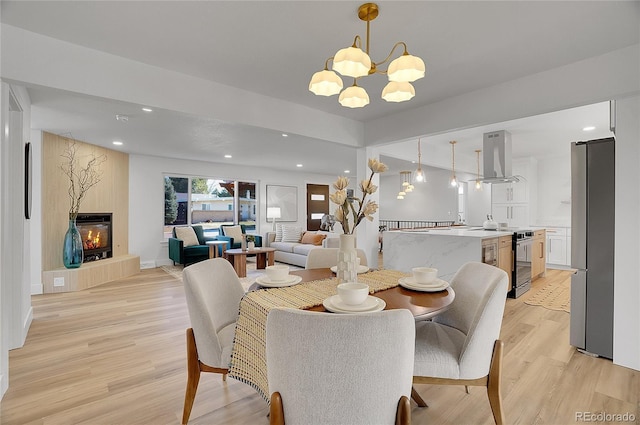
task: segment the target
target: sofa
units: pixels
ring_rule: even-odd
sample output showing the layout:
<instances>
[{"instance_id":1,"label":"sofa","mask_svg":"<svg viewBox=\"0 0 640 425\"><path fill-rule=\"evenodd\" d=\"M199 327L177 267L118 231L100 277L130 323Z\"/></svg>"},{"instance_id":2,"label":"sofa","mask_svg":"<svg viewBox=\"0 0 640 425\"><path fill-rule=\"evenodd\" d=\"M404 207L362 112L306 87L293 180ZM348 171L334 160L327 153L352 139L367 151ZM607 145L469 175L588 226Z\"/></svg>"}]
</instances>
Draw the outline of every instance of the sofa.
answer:
<instances>
[{"instance_id":1,"label":"sofa","mask_svg":"<svg viewBox=\"0 0 640 425\"><path fill-rule=\"evenodd\" d=\"M209 247L205 242L217 239L214 237L205 237L203 227L199 225L191 226L175 226L172 231L172 237L168 239L169 258L176 264L182 264L186 266L209 258Z\"/></svg>"},{"instance_id":2,"label":"sofa","mask_svg":"<svg viewBox=\"0 0 640 425\"><path fill-rule=\"evenodd\" d=\"M280 240L276 241L276 232L267 232L265 239L266 246L276 249L274 256L275 261L294 265L305 268L308 252L313 249L319 249L331 247L339 247L339 235L336 233L332 233L324 231L301 231L298 242L291 238L285 241Z\"/></svg>"}]
</instances>

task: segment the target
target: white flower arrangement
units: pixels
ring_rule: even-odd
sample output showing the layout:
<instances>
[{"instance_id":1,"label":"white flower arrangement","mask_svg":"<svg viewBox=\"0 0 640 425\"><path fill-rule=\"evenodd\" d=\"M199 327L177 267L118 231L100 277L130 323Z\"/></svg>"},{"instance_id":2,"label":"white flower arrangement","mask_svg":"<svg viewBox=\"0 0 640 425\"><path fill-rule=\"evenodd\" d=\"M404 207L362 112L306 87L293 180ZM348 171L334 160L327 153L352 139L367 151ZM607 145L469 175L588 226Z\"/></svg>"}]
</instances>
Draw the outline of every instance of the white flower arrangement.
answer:
<instances>
[{"instance_id":1,"label":"white flower arrangement","mask_svg":"<svg viewBox=\"0 0 640 425\"><path fill-rule=\"evenodd\" d=\"M345 234L353 234L359 223L365 218L372 222L374 214L378 208L378 204L374 201L369 200L365 202L366 196L375 193L378 187L372 183L372 179L375 173L382 173L388 170L387 166L376 159L372 158L368 160L368 167L371 171L369 178L360 182L359 189L363 193L362 199L356 198L349 198L347 195L347 188L349 184L349 179L341 175L333 185L336 192L330 194L330 200L334 203L338 205L334 213L335 219L341 224ZM349 219L350 215L353 219L353 226L349 227ZM355 200L358 204L358 209L354 205Z\"/></svg>"}]
</instances>

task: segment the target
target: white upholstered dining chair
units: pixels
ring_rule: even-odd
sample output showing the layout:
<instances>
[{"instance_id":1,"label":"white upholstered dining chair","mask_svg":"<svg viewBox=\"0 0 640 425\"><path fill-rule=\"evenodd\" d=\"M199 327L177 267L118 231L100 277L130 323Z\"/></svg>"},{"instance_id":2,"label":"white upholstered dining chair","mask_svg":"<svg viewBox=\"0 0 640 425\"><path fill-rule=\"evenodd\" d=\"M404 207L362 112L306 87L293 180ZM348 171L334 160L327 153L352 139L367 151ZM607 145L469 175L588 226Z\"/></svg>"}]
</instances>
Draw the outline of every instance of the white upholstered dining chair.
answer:
<instances>
[{"instance_id":1,"label":"white upholstered dining chair","mask_svg":"<svg viewBox=\"0 0 640 425\"><path fill-rule=\"evenodd\" d=\"M418 322L416 326L416 346L413 384L430 384L480 386L487 387L489 401L496 424L501 425L505 423L500 390L503 343L499 338L509 279L507 274L499 268L481 263L471 262L463 265L452 278L451 285L455 292L455 299L450 309L434 317L432 321ZM420 407L427 407L425 403L414 388L411 395Z\"/></svg>"},{"instance_id":2,"label":"white upholstered dining chair","mask_svg":"<svg viewBox=\"0 0 640 425\"><path fill-rule=\"evenodd\" d=\"M337 265L338 248L316 248L318 249L313 249L308 252L305 265L305 269L329 268ZM360 259L360 264L366 266L367 264L367 259L364 250L360 249L356 249L357 254Z\"/></svg>"},{"instance_id":3,"label":"white upholstered dining chair","mask_svg":"<svg viewBox=\"0 0 640 425\"><path fill-rule=\"evenodd\" d=\"M191 412L201 372L221 373L225 381L229 365L240 301L244 294L243 288L231 264L226 259L216 258L203 261L186 267L183 272L184 287L191 325L186 331L187 347L187 379L182 424L187 424Z\"/></svg>"},{"instance_id":4,"label":"white upholstered dining chair","mask_svg":"<svg viewBox=\"0 0 640 425\"><path fill-rule=\"evenodd\" d=\"M274 425L388 424L410 424L410 400L414 351L415 321L412 314L407 310L402 309L355 315L322 313L291 309L274 309L269 312L266 328L266 355L269 390L271 394L270 423Z\"/></svg>"}]
</instances>

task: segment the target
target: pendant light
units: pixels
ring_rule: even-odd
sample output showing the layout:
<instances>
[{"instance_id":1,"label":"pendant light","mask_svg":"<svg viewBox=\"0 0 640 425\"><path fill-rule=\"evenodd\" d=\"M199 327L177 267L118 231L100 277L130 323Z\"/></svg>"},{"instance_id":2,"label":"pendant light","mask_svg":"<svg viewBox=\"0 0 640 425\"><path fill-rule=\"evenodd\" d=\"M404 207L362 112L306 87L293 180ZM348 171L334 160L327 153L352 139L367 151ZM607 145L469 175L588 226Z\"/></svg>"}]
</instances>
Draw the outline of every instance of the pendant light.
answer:
<instances>
[{"instance_id":1,"label":"pendant light","mask_svg":"<svg viewBox=\"0 0 640 425\"><path fill-rule=\"evenodd\" d=\"M482 183L480 180L480 155L481 151L482 150L479 149L475 150L477 157L477 176L475 184L475 190L480 191L484 190L483 189Z\"/></svg>"},{"instance_id":2,"label":"pendant light","mask_svg":"<svg viewBox=\"0 0 640 425\"><path fill-rule=\"evenodd\" d=\"M418 182L423 182L426 180L425 177L423 170L421 168L421 139L419 139L418 142L418 167L415 174L415 181Z\"/></svg>"},{"instance_id":3,"label":"pendant light","mask_svg":"<svg viewBox=\"0 0 640 425\"><path fill-rule=\"evenodd\" d=\"M449 143L451 144L452 148L452 177L450 181L451 188L452 187L458 187L458 183L455 172L455 147L456 141L450 141Z\"/></svg>"},{"instance_id":4,"label":"pendant light","mask_svg":"<svg viewBox=\"0 0 640 425\"><path fill-rule=\"evenodd\" d=\"M407 193L411 191L412 190L408 190L410 183L407 179L407 172L410 176L410 171L401 171L399 174L401 183L400 187L400 191L398 192L397 199L400 199L398 200L404 199L404 197Z\"/></svg>"}]
</instances>

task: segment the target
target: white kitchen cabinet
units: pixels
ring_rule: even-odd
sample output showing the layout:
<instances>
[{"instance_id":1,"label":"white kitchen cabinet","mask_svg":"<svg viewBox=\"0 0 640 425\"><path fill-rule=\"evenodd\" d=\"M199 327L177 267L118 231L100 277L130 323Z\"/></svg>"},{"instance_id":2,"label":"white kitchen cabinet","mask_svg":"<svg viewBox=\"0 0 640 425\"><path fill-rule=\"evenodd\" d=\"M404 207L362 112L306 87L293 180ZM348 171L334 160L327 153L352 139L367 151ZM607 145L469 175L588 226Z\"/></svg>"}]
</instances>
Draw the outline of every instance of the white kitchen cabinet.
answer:
<instances>
[{"instance_id":1,"label":"white kitchen cabinet","mask_svg":"<svg viewBox=\"0 0 640 425\"><path fill-rule=\"evenodd\" d=\"M509 227L525 227L529 225L529 208L528 204L492 204L492 212L494 221L501 223L507 223Z\"/></svg>"},{"instance_id":2,"label":"white kitchen cabinet","mask_svg":"<svg viewBox=\"0 0 640 425\"><path fill-rule=\"evenodd\" d=\"M493 184L491 185L492 193L492 203L496 204L509 203L524 203L528 202L527 183L523 179L519 182Z\"/></svg>"},{"instance_id":3,"label":"white kitchen cabinet","mask_svg":"<svg viewBox=\"0 0 640 425\"><path fill-rule=\"evenodd\" d=\"M547 263L553 265L569 266L570 262L570 237L567 239L567 228L561 228L548 227L546 235L547 237Z\"/></svg>"}]
</instances>

